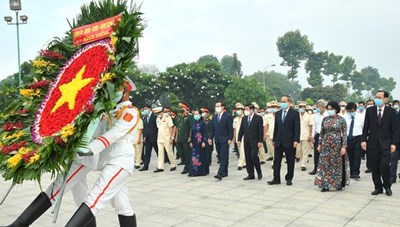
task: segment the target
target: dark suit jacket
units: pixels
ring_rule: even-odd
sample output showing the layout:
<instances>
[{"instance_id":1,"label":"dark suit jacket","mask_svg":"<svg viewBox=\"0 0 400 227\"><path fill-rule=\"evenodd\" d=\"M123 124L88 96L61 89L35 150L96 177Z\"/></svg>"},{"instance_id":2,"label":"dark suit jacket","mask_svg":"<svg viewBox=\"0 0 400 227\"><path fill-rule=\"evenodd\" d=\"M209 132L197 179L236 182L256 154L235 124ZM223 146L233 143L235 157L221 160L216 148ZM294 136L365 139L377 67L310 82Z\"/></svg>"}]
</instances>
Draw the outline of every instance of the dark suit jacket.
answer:
<instances>
[{"instance_id":1,"label":"dark suit jacket","mask_svg":"<svg viewBox=\"0 0 400 227\"><path fill-rule=\"evenodd\" d=\"M381 126L378 125L378 121L377 106L374 106L367 109L364 124L362 141L368 143L368 149L376 149L379 145L383 149L390 149L390 145L397 145L398 141L398 129L396 111L390 107L385 106L381 122Z\"/></svg>"},{"instance_id":2,"label":"dark suit jacket","mask_svg":"<svg viewBox=\"0 0 400 227\"><path fill-rule=\"evenodd\" d=\"M273 142L275 142L275 147L279 147L282 146L286 148L292 148L293 146L293 142L300 142L300 117L299 112L290 108L289 108L286 114L285 120L283 124L282 122L282 118L283 110L278 111L275 115L275 124L273 138Z\"/></svg>"},{"instance_id":3,"label":"dark suit jacket","mask_svg":"<svg viewBox=\"0 0 400 227\"><path fill-rule=\"evenodd\" d=\"M142 120L143 120L144 127L143 132L143 138L150 141L156 141L158 136L158 129L156 123L157 116L154 114L152 112L148 124L147 121L147 116L144 116Z\"/></svg>"},{"instance_id":4,"label":"dark suit jacket","mask_svg":"<svg viewBox=\"0 0 400 227\"><path fill-rule=\"evenodd\" d=\"M219 122L218 121L218 117L219 116L215 115L210 123L211 124L210 139L214 139L215 142L223 143L227 143L228 140L232 140L233 136L233 119L230 114L224 113L223 113L221 118Z\"/></svg>"},{"instance_id":5,"label":"dark suit jacket","mask_svg":"<svg viewBox=\"0 0 400 227\"><path fill-rule=\"evenodd\" d=\"M262 143L263 141L263 121L262 117L256 114L254 114L249 127L248 122L248 116L246 116L242 119L239 131L238 137L238 141L242 142L242 139L244 135L244 143L250 145L250 147L257 147L258 143Z\"/></svg>"}]
</instances>

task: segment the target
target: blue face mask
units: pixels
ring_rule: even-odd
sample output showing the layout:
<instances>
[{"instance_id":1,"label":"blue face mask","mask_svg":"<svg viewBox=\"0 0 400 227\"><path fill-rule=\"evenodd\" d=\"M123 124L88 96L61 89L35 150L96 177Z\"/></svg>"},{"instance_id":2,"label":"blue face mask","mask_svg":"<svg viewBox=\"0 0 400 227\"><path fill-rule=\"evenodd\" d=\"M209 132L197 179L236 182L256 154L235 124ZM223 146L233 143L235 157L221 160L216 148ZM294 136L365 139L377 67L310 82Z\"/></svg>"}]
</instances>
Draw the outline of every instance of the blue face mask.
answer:
<instances>
[{"instance_id":1,"label":"blue face mask","mask_svg":"<svg viewBox=\"0 0 400 227\"><path fill-rule=\"evenodd\" d=\"M348 113L350 117L354 117L356 114L356 112L348 112Z\"/></svg>"},{"instance_id":2,"label":"blue face mask","mask_svg":"<svg viewBox=\"0 0 400 227\"><path fill-rule=\"evenodd\" d=\"M304 113L305 111L305 109L304 108L300 108L299 111L300 113Z\"/></svg>"},{"instance_id":3,"label":"blue face mask","mask_svg":"<svg viewBox=\"0 0 400 227\"><path fill-rule=\"evenodd\" d=\"M320 108L316 108L316 113L320 113L321 112Z\"/></svg>"},{"instance_id":4,"label":"blue face mask","mask_svg":"<svg viewBox=\"0 0 400 227\"><path fill-rule=\"evenodd\" d=\"M393 108L397 110L398 108L399 110L399 105L395 104L397 105L394 105Z\"/></svg>"},{"instance_id":5,"label":"blue face mask","mask_svg":"<svg viewBox=\"0 0 400 227\"><path fill-rule=\"evenodd\" d=\"M193 117L195 118L193 119L197 121L200 120L200 115L194 115Z\"/></svg>"},{"instance_id":6,"label":"blue face mask","mask_svg":"<svg viewBox=\"0 0 400 227\"><path fill-rule=\"evenodd\" d=\"M275 108L271 109L272 114L273 113L276 113L278 111L276 110L278 109Z\"/></svg>"},{"instance_id":7,"label":"blue face mask","mask_svg":"<svg viewBox=\"0 0 400 227\"><path fill-rule=\"evenodd\" d=\"M141 114L144 116L148 115L148 113L149 113L147 109L145 110L143 110Z\"/></svg>"},{"instance_id":8,"label":"blue face mask","mask_svg":"<svg viewBox=\"0 0 400 227\"><path fill-rule=\"evenodd\" d=\"M382 99L375 98L374 101L376 106L380 107L383 103Z\"/></svg>"},{"instance_id":9,"label":"blue face mask","mask_svg":"<svg viewBox=\"0 0 400 227\"><path fill-rule=\"evenodd\" d=\"M281 105L281 109L286 109L288 106L288 104L283 102L281 102L280 107Z\"/></svg>"},{"instance_id":10,"label":"blue face mask","mask_svg":"<svg viewBox=\"0 0 400 227\"><path fill-rule=\"evenodd\" d=\"M364 111L365 110L364 106L359 106L358 109L360 111Z\"/></svg>"},{"instance_id":11,"label":"blue face mask","mask_svg":"<svg viewBox=\"0 0 400 227\"><path fill-rule=\"evenodd\" d=\"M335 110L327 110L328 115L330 116L334 116L336 112Z\"/></svg>"}]
</instances>

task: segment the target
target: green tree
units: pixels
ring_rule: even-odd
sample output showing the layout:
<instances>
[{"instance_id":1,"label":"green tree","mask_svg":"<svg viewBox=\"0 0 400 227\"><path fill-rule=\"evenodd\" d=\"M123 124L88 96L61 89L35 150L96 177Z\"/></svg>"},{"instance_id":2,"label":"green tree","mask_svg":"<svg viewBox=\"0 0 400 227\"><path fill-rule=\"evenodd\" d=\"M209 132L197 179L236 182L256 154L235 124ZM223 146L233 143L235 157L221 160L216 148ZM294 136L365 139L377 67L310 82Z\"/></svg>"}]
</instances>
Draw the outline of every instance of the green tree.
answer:
<instances>
[{"instance_id":1,"label":"green tree","mask_svg":"<svg viewBox=\"0 0 400 227\"><path fill-rule=\"evenodd\" d=\"M347 89L345 85L338 83L332 86L321 86L310 88L306 88L302 91L301 96L304 99L309 98L313 100L317 100L322 99L335 101L339 102L346 99L346 93Z\"/></svg>"},{"instance_id":2,"label":"green tree","mask_svg":"<svg viewBox=\"0 0 400 227\"><path fill-rule=\"evenodd\" d=\"M308 98L304 101L308 104L306 105L314 105L314 101L312 99Z\"/></svg>"},{"instance_id":3,"label":"green tree","mask_svg":"<svg viewBox=\"0 0 400 227\"><path fill-rule=\"evenodd\" d=\"M240 61L238 58L236 53L235 52L232 56L228 55L223 56L220 63L222 68L222 71L227 74L241 78L243 75L242 68L241 70L242 65Z\"/></svg>"},{"instance_id":4,"label":"green tree","mask_svg":"<svg viewBox=\"0 0 400 227\"><path fill-rule=\"evenodd\" d=\"M365 86L365 90L366 90L371 93L369 94L374 94L377 89L379 89L379 84L381 77L379 73L378 69L375 68L371 66L368 66L364 68L359 72L362 74L363 82Z\"/></svg>"},{"instance_id":5,"label":"green tree","mask_svg":"<svg viewBox=\"0 0 400 227\"><path fill-rule=\"evenodd\" d=\"M333 85L335 85L339 78L339 74L343 73L342 72L342 68L341 61L343 57L339 55L335 55L334 53L330 53L327 58L323 73L327 76L332 76L332 80Z\"/></svg>"},{"instance_id":6,"label":"green tree","mask_svg":"<svg viewBox=\"0 0 400 227\"><path fill-rule=\"evenodd\" d=\"M364 85L365 78L364 74L361 73L357 71L356 71L352 74L354 75L350 78L352 87L355 91L356 94L360 96L361 95L363 90L365 90L365 83Z\"/></svg>"},{"instance_id":7,"label":"green tree","mask_svg":"<svg viewBox=\"0 0 400 227\"><path fill-rule=\"evenodd\" d=\"M324 68L326 60L328 56L328 51L324 51L326 52L322 52L314 53L316 52L311 52L305 64L305 69L308 74L309 72L309 76L307 77L307 81L312 87L321 86L322 86L324 80L322 74L322 72Z\"/></svg>"},{"instance_id":8,"label":"green tree","mask_svg":"<svg viewBox=\"0 0 400 227\"><path fill-rule=\"evenodd\" d=\"M396 83L392 77L388 78L387 78L381 77L383 78L380 78L378 85L378 86L380 86L375 89L374 90L375 93L377 89L383 89L389 92L390 93L395 89L396 85Z\"/></svg>"},{"instance_id":9,"label":"green tree","mask_svg":"<svg viewBox=\"0 0 400 227\"><path fill-rule=\"evenodd\" d=\"M291 67L287 75L289 79L294 80L297 76L297 70L300 66L300 63L308 58L309 54L313 51L313 43L309 41L307 36L301 34L299 30L295 31L290 31L286 33L281 37L279 37L276 44L277 44L279 55L283 60L282 65Z\"/></svg>"},{"instance_id":10,"label":"green tree","mask_svg":"<svg viewBox=\"0 0 400 227\"><path fill-rule=\"evenodd\" d=\"M197 61L197 63L202 64L213 64L220 65L220 63L217 57L213 55L203 55L205 56L201 56Z\"/></svg>"},{"instance_id":11,"label":"green tree","mask_svg":"<svg viewBox=\"0 0 400 227\"><path fill-rule=\"evenodd\" d=\"M266 92L258 81L252 78L247 77L245 78L233 78L232 82L225 91L224 95L224 99L227 107L230 111L234 107L235 103L239 102L245 105L250 102L257 102L260 106L264 106L265 103L270 100L270 95Z\"/></svg>"}]
</instances>

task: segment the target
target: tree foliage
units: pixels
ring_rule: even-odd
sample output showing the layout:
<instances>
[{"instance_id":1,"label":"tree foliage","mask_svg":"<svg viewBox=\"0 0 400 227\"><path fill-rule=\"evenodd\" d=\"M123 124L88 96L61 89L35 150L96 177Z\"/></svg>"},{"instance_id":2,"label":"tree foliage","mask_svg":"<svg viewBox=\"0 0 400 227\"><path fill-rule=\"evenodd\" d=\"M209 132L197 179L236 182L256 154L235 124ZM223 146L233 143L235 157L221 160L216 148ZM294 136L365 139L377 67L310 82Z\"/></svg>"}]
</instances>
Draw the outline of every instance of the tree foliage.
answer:
<instances>
[{"instance_id":1,"label":"tree foliage","mask_svg":"<svg viewBox=\"0 0 400 227\"><path fill-rule=\"evenodd\" d=\"M221 63L222 71L227 74L230 75L235 76L239 78L241 78L243 75L242 68L241 70L242 64L238 58L236 53L235 52L232 56L228 55L223 56L220 63Z\"/></svg>"},{"instance_id":2,"label":"tree foliage","mask_svg":"<svg viewBox=\"0 0 400 227\"><path fill-rule=\"evenodd\" d=\"M338 83L332 86L321 86L310 88L306 88L301 92L301 96L303 100L309 98L313 100L317 100L322 99L335 101L339 102L346 99L347 89L345 85Z\"/></svg>"}]
</instances>

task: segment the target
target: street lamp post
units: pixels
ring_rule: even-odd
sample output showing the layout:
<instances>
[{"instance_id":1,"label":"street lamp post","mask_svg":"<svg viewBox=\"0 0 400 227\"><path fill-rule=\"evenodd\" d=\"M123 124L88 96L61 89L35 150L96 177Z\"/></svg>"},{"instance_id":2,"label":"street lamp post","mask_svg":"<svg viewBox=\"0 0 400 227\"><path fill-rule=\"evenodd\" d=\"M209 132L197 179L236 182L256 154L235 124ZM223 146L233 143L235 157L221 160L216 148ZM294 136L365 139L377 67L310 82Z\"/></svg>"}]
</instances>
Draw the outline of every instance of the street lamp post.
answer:
<instances>
[{"instance_id":1,"label":"street lamp post","mask_svg":"<svg viewBox=\"0 0 400 227\"><path fill-rule=\"evenodd\" d=\"M28 19L29 18L25 15L22 15L18 17L20 9L21 10L22 9L21 4L21 0L11 0L9 1L10 9L11 10L15 11L16 15L16 23L12 23L12 17L10 16L5 16L4 19L7 23L9 25L16 25L17 31L17 41L18 61L18 82L20 86L22 82L21 66L20 61L20 52L19 33L19 25L22 24L26 24ZM21 22L19 21L20 19L21 21Z\"/></svg>"},{"instance_id":2,"label":"street lamp post","mask_svg":"<svg viewBox=\"0 0 400 227\"><path fill-rule=\"evenodd\" d=\"M276 64L272 64L267 66L263 69L263 75L262 73L263 77L263 82L264 92L265 90L265 73L266 69L270 67L274 67L275 65Z\"/></svg>"}]
</instances>

